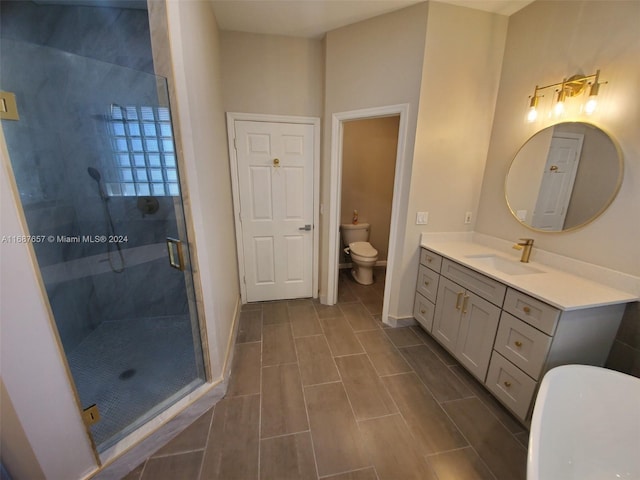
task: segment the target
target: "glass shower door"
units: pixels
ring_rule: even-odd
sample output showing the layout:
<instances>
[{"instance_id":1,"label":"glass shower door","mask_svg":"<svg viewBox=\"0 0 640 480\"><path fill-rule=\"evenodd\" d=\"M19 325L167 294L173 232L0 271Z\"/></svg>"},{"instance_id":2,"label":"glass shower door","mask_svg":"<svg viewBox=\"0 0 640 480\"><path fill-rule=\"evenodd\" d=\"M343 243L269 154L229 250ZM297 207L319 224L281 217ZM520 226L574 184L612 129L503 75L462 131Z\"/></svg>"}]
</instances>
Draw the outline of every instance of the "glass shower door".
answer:
<instances>
[{"instance_id":1,"label":"glass shower door","mask_svg":"<svg viewBox=\"0 0 640 480\"><path fill-rule=\"evenodd\" d=\"M19 41L3 39L0 45L0 90L14 92L20 119L1 122L30 235L38 240L33 245L64 352L83 408L98 406L91 432L99 451L103 451L206 381L203 354L195 303L178 168L165 78Z\"/></svg>"}]
</instances>

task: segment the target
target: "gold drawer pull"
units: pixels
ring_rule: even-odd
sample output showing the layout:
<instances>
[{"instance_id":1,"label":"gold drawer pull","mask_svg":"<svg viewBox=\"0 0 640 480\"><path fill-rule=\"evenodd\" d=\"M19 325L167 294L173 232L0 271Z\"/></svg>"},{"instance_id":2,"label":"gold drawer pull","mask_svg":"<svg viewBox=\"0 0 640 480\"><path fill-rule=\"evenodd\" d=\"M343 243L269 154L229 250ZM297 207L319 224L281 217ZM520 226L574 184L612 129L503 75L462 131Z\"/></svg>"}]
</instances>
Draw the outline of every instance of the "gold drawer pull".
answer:
<instances>
[{"instance_id":1,"label":"gold drawer pull","mask_svg":"<svg viewBox=\"0 0 640 480\"><path fill-rule=\"evenodd\" d=\"M514 342L516 347L522 347L522 342L520 341L516 341Z\"/></svg>"},{"instance_id":2,"label":"gold drawer pull","mask_svg":"<svg viewBox=\"0 0 640 480\"><path fill-rule=\"evenodd\" d=\"M430 263L432 262L432 258L427 256L426 259L427 262Z\"/></svg>"},{"instance_id":3,"label":"gold drawer pull","mask_svg":"<svg viewBox=\"0 0 640 480\"><path fill-rule=\"evenodd\" d=\"M462 309L463 314L466 314L467 312L467 303L470 297L467 295L464 296L464 297Z\"/></svg>"},{"instance_id":4,"label":"gold drawer pull","mask_svg":"<svg viewBox=\"0 0 640 480\"><path fill-rule=\"evenodd\" d=\"M426 280L424 283L425 286L428 286L429 284L428 280L427 282Z\"/></svg>"},{"instance_id":5,"label":"gold drawer pull","mask_svg":"<svg viewBox=\"0 0 640 480\"><path fill-rule=\"evenodd\" d=\"M460 305L460 299L461 301L463 294L464 296L464 292L460 292L457 294L457 298L455 308L458 310L460 310L461 306Z\"/></svg>"},{"instance_id":6,"label":"gold drawer pull","mask_svg":"<svg viewBox=\"0 0 640 480\"><path fill-rule=\"evenodd\" d=\"M525 306L523 309L524 313L529 314L531 312L531 308L529 306Z\"/></svg>"},{"instance_id":7,"label":"gold drawer pull","mask_svg":"<svg viewBox=\"0 0 640 480\"><path fill-rule=\"evenodd\" d=\"M511 382L507 381L504 381L505 388L506 387L508 388L511 387Z\"/></svg>"},{"instance_id":8,"label":"gold drawer pull","mask_svg":"<svg viewBox=\"0 0 640 480\"><path fill-rule=\"evenodd\" d=\"M425 314L426 312L427 311L423 309L419 312L421 312L421 314Z\"/></svg>"}]
</instances>

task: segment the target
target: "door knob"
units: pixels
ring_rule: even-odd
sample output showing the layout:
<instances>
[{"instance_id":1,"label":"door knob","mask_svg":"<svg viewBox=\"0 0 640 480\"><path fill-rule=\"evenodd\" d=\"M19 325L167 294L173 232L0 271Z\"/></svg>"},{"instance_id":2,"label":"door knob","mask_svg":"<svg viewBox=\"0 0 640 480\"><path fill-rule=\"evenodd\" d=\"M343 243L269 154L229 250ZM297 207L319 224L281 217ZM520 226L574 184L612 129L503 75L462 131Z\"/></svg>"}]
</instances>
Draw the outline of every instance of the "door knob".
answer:
<instances>
[{"instance_id":1,"label":"door knob","mask_svg":"<svg viewBox=\"0 0 640 480\"><path fill-rule=\"evenodd\" d=\"M306 231L310 231L312 229L312 225L308 224L304 225L306 226L300 227L299 226L299 230Z\"/></svg>"}]
</instances>

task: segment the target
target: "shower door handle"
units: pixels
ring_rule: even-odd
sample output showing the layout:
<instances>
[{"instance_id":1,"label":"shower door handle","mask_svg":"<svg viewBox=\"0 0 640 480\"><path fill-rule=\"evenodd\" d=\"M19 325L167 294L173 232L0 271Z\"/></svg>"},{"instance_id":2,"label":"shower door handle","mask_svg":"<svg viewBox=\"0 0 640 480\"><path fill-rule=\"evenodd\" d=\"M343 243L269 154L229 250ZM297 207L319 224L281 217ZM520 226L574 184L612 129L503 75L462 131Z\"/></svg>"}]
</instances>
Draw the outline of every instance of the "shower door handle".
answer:
<instances>
[{"instance_id":1,"label":"shower door handle","mask_svg":"<svg viewBox=\"0 0 640 480\"><path fill-rule=\"evenodd\" d=\"M181 241L173 238L167 237L166 241L169 255L169 262L170 266L179 270L183 272L185 268L184 263L183 245Z\"/></svg>"}]
</instances>

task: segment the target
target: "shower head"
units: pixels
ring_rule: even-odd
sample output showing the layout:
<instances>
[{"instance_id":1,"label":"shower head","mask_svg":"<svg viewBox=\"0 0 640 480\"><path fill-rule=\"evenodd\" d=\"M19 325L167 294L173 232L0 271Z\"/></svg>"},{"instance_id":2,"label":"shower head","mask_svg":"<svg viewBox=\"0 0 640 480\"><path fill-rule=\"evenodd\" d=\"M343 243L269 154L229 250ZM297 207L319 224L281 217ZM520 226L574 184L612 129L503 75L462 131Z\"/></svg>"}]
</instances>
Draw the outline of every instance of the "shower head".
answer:
<instances>
[{"instance_id":1,"label":"shower head","mask_svg":"<svg viewBox=\"0 0 640 480\"><path fill-rule=\"evenodd\" d=\"M100 182L101 180L101 176L100 172L96 169L92 167L88 167L87 172L88 170L88 173L96 182Z\"/></svg>"},{"instance_id":2,"label":"shower head","mask_svg":"<svg viewBox=\"0 0 640 480\"><path fill-rule=\"evenodd\" d=\"M106 202L109 198L105 191L101 182L101 174L96 168L92 167L88 167L87 171L91 178L95 180L98 185L98 191L101 198Z\"/></svg>"}]
</instances>

